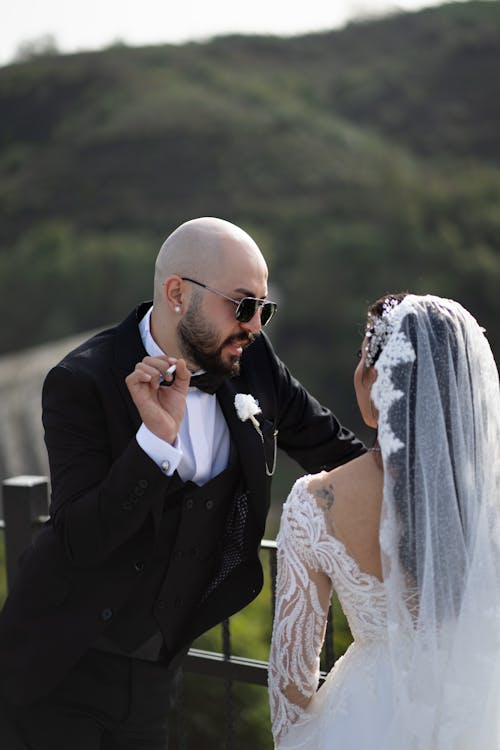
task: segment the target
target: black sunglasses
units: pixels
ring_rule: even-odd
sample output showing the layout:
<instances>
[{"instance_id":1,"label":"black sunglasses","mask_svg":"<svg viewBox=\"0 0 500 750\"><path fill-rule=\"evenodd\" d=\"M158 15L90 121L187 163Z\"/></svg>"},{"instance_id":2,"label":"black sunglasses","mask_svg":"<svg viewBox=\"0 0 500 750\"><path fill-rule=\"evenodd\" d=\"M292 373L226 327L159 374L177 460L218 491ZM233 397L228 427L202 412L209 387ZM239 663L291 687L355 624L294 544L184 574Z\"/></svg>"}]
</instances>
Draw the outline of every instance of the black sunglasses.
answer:
<instances>
[{"instance_id":1,"label":"black sunglasses","mask_svg":"<svg viewBox=\"0 0 500 750\"><path fill-rule=\"evenodd\" d=\"M260 308L261 326L267 325L277 310L277 304L273 302L253 297L245 297L239 300L234 299L220 291L205 284L188 277L181 277L182 280L190 282L229 300L236 305L235 318L242 323L248 323L255 315Z\"/></svg>"}]
</instances>

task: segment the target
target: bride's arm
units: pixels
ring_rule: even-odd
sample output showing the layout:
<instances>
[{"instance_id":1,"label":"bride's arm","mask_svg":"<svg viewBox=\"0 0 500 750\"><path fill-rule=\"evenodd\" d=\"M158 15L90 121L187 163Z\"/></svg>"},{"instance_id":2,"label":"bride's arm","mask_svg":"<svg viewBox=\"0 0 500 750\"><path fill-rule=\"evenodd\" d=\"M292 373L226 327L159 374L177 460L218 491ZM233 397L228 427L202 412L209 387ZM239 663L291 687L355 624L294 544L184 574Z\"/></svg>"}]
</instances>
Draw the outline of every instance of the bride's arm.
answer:
<instances>
[{"instance_id":1,"label":"bride's arm","mask_svg":"<svg viewBox=\"0 0 500 750\"><path fill-rule=\"evenodd\" d=\"M319 659L325 633L328 609L332 592L332 585L329 577L319 570L314 551L314 541L315 535L311 520L297 514L297 506L293 509L286 504L284 508L278 540L278 567L276 587L276 608L269 662L269 680L271 715L273 735L277 744L307 707L318 686L319 676Z\"/></svg>"}]
</instances>

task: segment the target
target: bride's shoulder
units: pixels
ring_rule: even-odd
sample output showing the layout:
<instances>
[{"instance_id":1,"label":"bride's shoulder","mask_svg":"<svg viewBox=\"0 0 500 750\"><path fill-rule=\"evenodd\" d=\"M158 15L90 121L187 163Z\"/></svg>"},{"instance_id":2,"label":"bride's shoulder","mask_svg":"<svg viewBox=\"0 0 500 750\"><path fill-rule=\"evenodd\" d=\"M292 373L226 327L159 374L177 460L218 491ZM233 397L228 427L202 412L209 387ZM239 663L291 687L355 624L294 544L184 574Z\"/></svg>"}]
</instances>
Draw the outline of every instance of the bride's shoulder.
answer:
<instances>
[{"instance_id":1,"label":"bride's shoulder","mask_svg":"<svg viewBox=\"0 0 500 750\"><path fill-rule=\"evenodd\" d=\"M361 456L328 472L321 472L310 477L307 486L308 491L322 506L331 507L335 499L336 504L348 501L351 506L357 498L363 500L374 493L378 494L382 490L383 480L383 474L372 453L366 453Z\"/></svg>"},{"instance_id":2,"label":"bride's shoulder","mask_svg":"<svg viewBox=\"0 0 500 750\"><path fill-rule=\"evenodd\" d=\"M311 547L312 540L317 536L317 507L314 497L308 489L309 481L321 475L303 475L296 480L283 506L280 520L279 531L276 539L279 549L301 549L304 555Z\"/></svg>"},{"instance_id":3,"label":"bride's shoulder","mask_svg":"<svg viewBox=\"0 0 500 750\"><path fill-rule=\"evenodd\" d=\"M311 475L303 475L296 479L287 498L284 506L285 508L296 504L300 504L308 500L308 488L309 482L320 475Z\"/></svg>"},{"instance_id":4,"label":"bride's shoulder","mask_svg":"<svg viewBox=\"0 0 500 750\"><path fill-rule=\"evenodd\" d=\"M283 507L282 521L297 519L299 516L303 519L311 515L315 515L318 503L322 505L331 490L331 482L334 471L321 471L316 474L309 474L303 475L296 480L292 487Z\"/></svg>"},{"instance_id":5,"label":"bride's shoulder","mask_svg":"<svg viewBox=\"0 0 500 750\"><path fill-rule=\"evenodd\" d=\"M338 510L344 509L352 513L358 503L363 504L371 497L381 497L383 482L383 474L372 453L367 453L345 464L330 471L322 471L316 474L303 475L295 481L283 508L285 516L304 515L315 512L318 506L327 511L332 510L333 506Z\"/></svg>"},{"instance_id":6,"label":"bride's shoulder","mask_svg":"<svg viewBox=\"0 0 500 750\"><path fill-rule=\"evenodd\" d=\"M321 476L322 473L314 475L309 474L300 476L294 483L287 497L282 509L281 524L289 522L295 522L299 517L303 518L310 513L310 509L313 504L314 498L309 489L310 482Z\"/></svg>"},{"instance_id":7,"label":"bride's shoulder","mask_svg":"<svg viewBox=\"0 0 500 750\"><path fill-rule=\"evenodd\" d=\"M324 485L328 483L329 479L333 472L324 470L314 474L306 474L301 476L295 481L287 498L287 503L295 501L302 502L308 502L314 494L316 488L320 488Z\"/></svg>"}]
</instances>

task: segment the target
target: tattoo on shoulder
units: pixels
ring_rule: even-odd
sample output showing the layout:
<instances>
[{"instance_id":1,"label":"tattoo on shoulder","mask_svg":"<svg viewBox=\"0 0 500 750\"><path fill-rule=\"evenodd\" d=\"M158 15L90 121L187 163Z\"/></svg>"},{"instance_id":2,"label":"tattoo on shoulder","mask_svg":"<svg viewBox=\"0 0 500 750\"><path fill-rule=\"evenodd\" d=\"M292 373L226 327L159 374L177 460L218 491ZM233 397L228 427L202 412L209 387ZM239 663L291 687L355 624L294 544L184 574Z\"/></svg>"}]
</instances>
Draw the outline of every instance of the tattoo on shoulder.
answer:
<instances>
[{"instance_id":1,"label":"tattoo on shoulder","mask_svg":"<svg viewBox=\"0 0 500 750\"><path fill-rule=\"evenodd\" d=\"M334 503L334 495L332 483L327 486L316 490L316 495L319 501L320 506L325 510L331 510Z\"/></svg>"}]
</instances>

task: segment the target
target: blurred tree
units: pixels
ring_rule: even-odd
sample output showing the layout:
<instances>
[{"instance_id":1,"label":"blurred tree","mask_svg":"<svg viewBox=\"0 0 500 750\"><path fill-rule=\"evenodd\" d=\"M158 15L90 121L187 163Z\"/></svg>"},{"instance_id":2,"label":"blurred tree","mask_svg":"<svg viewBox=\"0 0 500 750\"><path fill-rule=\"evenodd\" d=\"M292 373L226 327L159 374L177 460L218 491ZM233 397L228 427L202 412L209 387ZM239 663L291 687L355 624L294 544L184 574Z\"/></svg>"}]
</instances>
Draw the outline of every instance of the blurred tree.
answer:
<instances>
[{"instance_id":1,"label":"blurred tree","mask_svg":"<svg viewBox=\"0 0 500 750\"><path fill-rule=\"evenodd\" d=\"M14 61L19 63L32 61L37 58L42 57L53 56L59 54L56 38L53 34L43 34L41 36L21 42L17 48L14 57Z\"/></svg>"}]
</instances>

